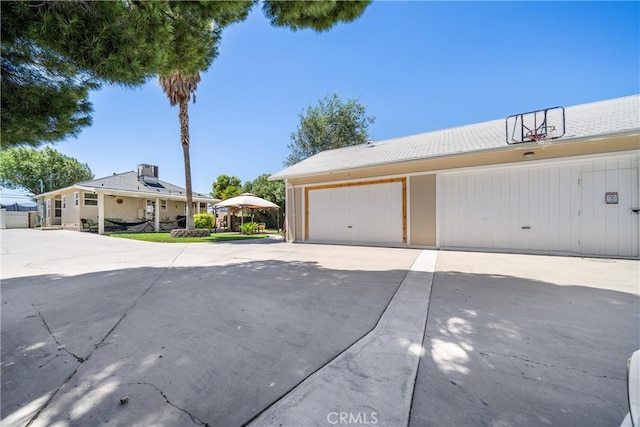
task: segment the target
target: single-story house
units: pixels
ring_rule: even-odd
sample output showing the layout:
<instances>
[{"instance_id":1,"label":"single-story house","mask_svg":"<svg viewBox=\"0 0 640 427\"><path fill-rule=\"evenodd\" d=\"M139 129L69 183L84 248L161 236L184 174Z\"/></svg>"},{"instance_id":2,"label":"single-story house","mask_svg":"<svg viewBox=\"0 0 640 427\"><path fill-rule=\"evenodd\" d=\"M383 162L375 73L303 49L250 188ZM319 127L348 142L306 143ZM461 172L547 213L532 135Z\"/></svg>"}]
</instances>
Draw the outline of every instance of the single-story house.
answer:
<instances>
[{"instance_id":1,"label":"single-story house","mask_svg":"<svg viewBox=\"0 0 640 427\"><path fill-rule=\"evenodd\" d=\"M158 166L140 164L137 171L131 171L89 181L81 182L68 187L45 193L36 196L41 227L57 226L62 228L83 231L86 227L86 221L90 220L98 224L98 232L102 234L111 227L126 224L130 226L136 224L142 229L158 231L165 229L177 228L186 213L186 189L158 179ZM204 194L193 192L193 213L206 213L209 205L221 201Z\"/></svg>"},{"instance_id":2,"label":"single-story house","mask_svg":"<svg viewBox=\"0 0 640 427\"><path fill-rule=\"evenodd\" d=\"M296 242L314 242L553 254L594 255L637 258L639 254L639 224L640 96L626 97L564 108L558 107L514 115L504 119L321 152L271 176L271 180L286 181L286 240Z\"/></svg>"}]
</instances>

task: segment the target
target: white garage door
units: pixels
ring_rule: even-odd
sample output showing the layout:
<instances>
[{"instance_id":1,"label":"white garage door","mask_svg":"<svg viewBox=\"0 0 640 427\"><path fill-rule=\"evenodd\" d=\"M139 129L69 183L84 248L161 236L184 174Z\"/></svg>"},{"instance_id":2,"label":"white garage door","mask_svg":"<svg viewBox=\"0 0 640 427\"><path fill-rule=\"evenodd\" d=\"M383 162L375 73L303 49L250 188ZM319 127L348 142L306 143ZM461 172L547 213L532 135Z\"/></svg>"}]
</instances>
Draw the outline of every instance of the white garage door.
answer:
<instances>
[{"instance_id":1,"label":"white garage door","mask_svg":"<svg viewBox=\"0 0 640 427\"><path fill-rule=\"evenodd\" d=\"M638 256L638 233L639 215L631 210L638 207L638 188L637 159L628 159L577 164L448 175L442 175L440 201L442 210L440 243L442 247L484 248L557 253L576 253L589 255ZM606 193L614 193L618 203L606 203Z\"/></svg>"},{"instance_id":2,"label":"white garage door","mask_svg":"<svg viewBox=\"0 0 640 427\"><path fill-rule=\"evenodd\" d=\"M318 241L365 243L404 243L404 217L406 210L403 206L404 202L403 194L406 190L403 178L375 184L358 183L324 188L307 188L306 226L307 230L307 240Z\"/></svg>"}]
</instances>

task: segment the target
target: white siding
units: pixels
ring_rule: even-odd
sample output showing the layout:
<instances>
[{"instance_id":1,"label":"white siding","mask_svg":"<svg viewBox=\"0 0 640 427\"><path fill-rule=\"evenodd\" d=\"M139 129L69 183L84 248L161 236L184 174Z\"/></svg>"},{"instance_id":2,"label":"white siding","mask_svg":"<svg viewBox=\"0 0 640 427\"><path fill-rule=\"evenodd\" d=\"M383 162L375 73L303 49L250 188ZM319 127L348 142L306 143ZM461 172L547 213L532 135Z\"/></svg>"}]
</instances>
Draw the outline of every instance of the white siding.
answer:
<instances>
[{"instance_id":1,"label":"white siding","mask_svg":"<svg viewBox=\"0 0 640 427\"><path fill-rule=\"evenodd\" d=\"M443 174L442 179L440 239L442 247L478 248L560 253L577 253L589 255L638 256L638 233L639 215L632 213L631 208L638 207L638 158L632 159L597 161L559 165L553 165L461 173ZM615 205L605 203L605 192L619 192L619 203Z\"/></svg>"},{"instance_id":2,"label":"white siding","mask_svg":"<svg viewBox=\"0 0 640 427\"><path fill-rule=\"evenodd\" d=\"M398 182L315 189L308 189L308 218L309 240L315 241L389 243L403 243L403 213L402 184Z\"/></svg>"},{"instance_id":3,"label":"white siding","mask_svg":"<svg viewBox=\"0 0 640 427\"><path fill-rule=\"evenodd\" d=\"M631 208L638 207L637 180L637 169L616 169L612 170L598 170L582 172L582 212L581 216L582 236L582 254L601 254L625 256L630 255L637 255L638 229L638 215L630 213ZM618 204L605 204L605 192L618 192Z\"/></svg>"}]
</instances>

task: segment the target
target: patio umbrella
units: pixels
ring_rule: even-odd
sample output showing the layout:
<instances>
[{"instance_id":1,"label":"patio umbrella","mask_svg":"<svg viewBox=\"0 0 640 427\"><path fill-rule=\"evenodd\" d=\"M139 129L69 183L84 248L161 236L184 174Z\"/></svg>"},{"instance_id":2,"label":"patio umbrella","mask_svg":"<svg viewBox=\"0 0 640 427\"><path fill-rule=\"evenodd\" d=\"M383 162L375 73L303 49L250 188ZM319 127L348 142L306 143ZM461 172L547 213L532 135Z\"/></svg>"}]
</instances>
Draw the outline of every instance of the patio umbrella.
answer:
<instances>
[{"instance_id":1,"label":"patio umbrella","mask_svg":"<svg viewBox=\"0 0 640 427\"><path fill-rule=\"evenodd\" d=\"M241 227L244 223L244 217L243 212L244 208L253 209L279 209L279 206L269 201L256 196L250 193L243 193L238 196L225 200L216 204L215 207L232 207L241 209Z\"/></svg>"}]
</instances>

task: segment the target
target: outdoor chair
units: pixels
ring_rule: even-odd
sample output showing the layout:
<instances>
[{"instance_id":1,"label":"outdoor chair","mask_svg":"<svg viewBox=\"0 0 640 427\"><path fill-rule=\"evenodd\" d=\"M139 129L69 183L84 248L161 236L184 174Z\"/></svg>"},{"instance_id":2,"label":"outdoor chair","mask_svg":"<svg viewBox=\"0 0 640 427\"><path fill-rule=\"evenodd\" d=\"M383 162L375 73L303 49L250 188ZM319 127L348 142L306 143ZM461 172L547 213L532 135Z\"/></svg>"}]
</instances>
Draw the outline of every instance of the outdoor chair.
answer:
<instances>
[{"instance_id":1,"label":"outdoor chair","mask_svg":"<svg viewBox=\"0 0 640 427\"><path fill-rule=\"evenodd\" d=\"M98 230L98 224L93 221L94 220L88 219L81 219L82 226L83 230L87 230L90 232L97 232Z\"/></svg>"}]
</instances>

